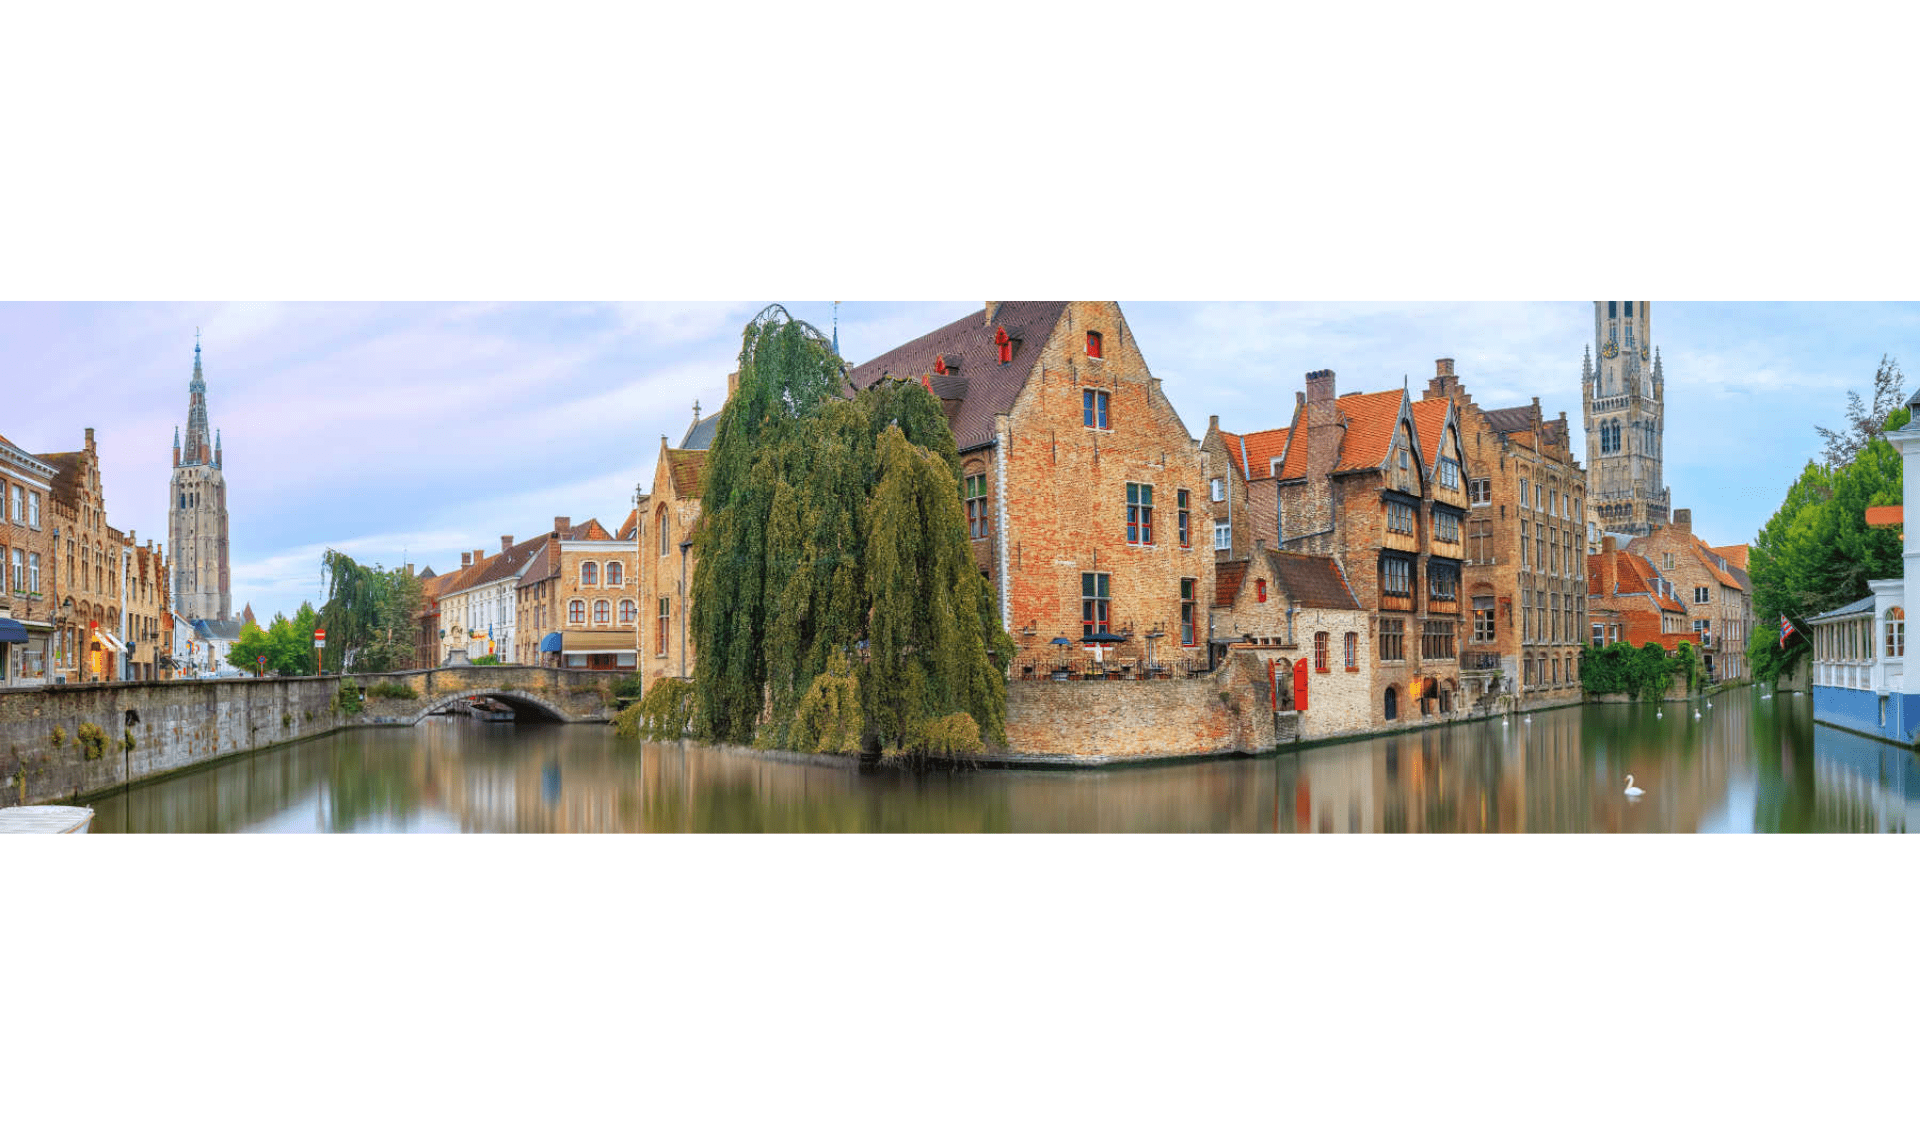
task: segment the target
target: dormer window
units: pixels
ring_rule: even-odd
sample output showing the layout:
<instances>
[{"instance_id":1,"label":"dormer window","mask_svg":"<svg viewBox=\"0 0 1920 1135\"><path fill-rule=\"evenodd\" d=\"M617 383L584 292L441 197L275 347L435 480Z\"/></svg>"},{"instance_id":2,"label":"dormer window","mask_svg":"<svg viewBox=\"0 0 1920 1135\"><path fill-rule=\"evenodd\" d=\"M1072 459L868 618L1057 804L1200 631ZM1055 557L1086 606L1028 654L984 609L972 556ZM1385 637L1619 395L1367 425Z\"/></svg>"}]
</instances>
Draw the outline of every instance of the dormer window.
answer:
<instances>
[{"instance_id":1,"label":"dormer window","mask_svg":"<svg viewBox=\"0 0 1920 1135\"><path fill-rule=\"evenodd\" d=\"M943 354L937 356L934 369L934 373L940 375L947 375L951 372Z\"/></svg>"},{"instance_id":2,"label":"dormer window","mask_svg":"<svg viewBox=\"0 0 1920 1135\"><path fill-rule=\"evenodd\" d=\"M1101 333L1094 331L1088 331L1086 339L1086 353L1091 358L1103 358L1103 343Z\"/></svg>"},{"instance_id":3,"label":"dormer window","mask_svg":"<svg viewBox=\"0 0 1920 1135\"><path fill-rule=\"evenodd\" d=\"M1004 326L996 330L994 340L998 353L998 363L1005 364L1011 362L1013 351L1013 342Z\"/></svg>"}]
</instances>

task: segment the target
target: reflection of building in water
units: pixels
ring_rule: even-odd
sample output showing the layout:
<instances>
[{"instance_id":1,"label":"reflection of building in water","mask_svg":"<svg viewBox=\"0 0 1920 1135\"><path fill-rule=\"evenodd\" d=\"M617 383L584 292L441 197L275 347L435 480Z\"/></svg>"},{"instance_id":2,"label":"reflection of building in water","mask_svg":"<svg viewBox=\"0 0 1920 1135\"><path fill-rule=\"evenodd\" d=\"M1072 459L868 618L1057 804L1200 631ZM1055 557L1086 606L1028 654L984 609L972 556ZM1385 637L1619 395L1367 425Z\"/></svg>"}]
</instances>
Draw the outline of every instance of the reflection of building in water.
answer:
<instances>
[{"instance_id":1,"label":"reflection of building in water","mask_svg":"<svg viewBox=\"0 0 1920 1135\"><path fill-rule=\"evenodd\" d=\"M1907 832L1920 825L1920 771L1910 750L1823 726L1815 727L1813 773L1815 788L1813 830L1851 832Z\"/></svg>"}]
</instances>

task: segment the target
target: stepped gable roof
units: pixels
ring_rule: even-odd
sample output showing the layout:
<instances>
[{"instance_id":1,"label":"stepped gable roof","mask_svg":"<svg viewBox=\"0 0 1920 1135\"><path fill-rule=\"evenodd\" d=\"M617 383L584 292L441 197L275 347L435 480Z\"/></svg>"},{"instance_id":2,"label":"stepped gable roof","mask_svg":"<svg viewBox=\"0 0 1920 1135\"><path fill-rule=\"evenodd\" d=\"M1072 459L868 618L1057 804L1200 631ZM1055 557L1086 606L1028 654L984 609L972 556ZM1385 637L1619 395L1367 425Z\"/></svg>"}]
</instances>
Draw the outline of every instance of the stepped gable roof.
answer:
<instances>
[{"instance_id":1,"label":"stepped gable roof","mask_svg":"<svg viewBox=\"0 0 1920 1135\"><path fill-rule=\"evenodd\" d=\"M668 466L669 481L677 495L682 499L698 499L701 491L700 482L707 450L667 449L665 456Z\"/></svg>"},{"instance_id":2,"label":"stepped gable roof","mask_svg":"<svg viewBox=\"0 0 1920 1135\"><path fill-rule=\"evenodd\" d=\"M1533 427L1533 405L1488 410L1482 413L1491 428L1502 434L1531 431Z\"/></svg>"},{"instance_id":3,"label":"stepped gable roof","mask_svg":"<svg viewBox=\"0 0 1920 1135\"><path fill-rule=\"evenodd\" d=\"M994 416L1010 410L1029 376L1038 351L1058 323L1069 301L1009 301L1000 303L989 322L982 308L851 369L847 375L854 391L870 388L887 375L912 381L927 376L935 396L960 403L947 411L958 449L965 451L992 443ZM1009 364L999 364L995 335L1004 326L1010 338L1022 341ZM934 374L937 359L945 360L953 374Z\"/></svg>"},{"instance_id":4,"label":"stepped gable roof","mask_svg":"<svg viewBox=\"0 0 1920 1135\"><path fill-rule=\"evenodd\" d=\"M1406 399L1405 390L1345 395L1337 398L1336 405L1346 422L1347 430L1339 460L1332 472L1376 469L1386 460L1399 419L1399 412Z\"/></svg>"},{"instance_id":5,"label":"stepped gable roof","mask_svg":"<svg viewBox=\"0 0 1920 1135\"><path fill-rule=\"evenodd\" d=\"M706 450L711 448L718 426L721 412L717 411L704 418L697 418L689 427L678 448L683 449Z\"/></svg>"},{"instance_id":6,"label":"stepped gable roof","mask_svg":"<svg viewBox=\"0 0 1920 1135\"><path fill-rule=\"evenodd\" d=\"M1425 468L1432 470L1436 465L1445 424L1453 406L1451 400L1445 398L1424 399L1413 403L1411 409L1422 452L1421 456Z\"/></svg>"},{"instance_id":7,"label":"stepped gable roof","mask_svg":"<svg viewBox=\"0 0 1920 1135\"><path fill-rule=\"evenodd\" d=\"M1246 434L1242 439L1245 447L1244 460L1249 481L1276 477L1273 462L1285 455L1290 432L1289 428L1276 428Z\"/></svg>"},{"instance_id":8,"label":"stepped gable roof","mask_svg":"<svg viewBox=\"0 0 1920 1135\"><path fill-rule=\"evenodd\" d=\"M1303 608L1355 610L1361 609L1338 563L1330 557L1278 552L1267 548L1265 553L1276 582Z\"/></svg>"},{"instance_id":9,"label":"stepped gable roof","mask_svg":"<svg viewBox=\"0 0 1920 1135\"><path fill-rule=\"evenodd\" d=\"M85 456L84 450L58 453L34 454L37 459L52 467L55 471L51 484L54 497L63 503L70 505L76 500L81 481L80 466Z\"/></svg>"},{"instance_id":10,"label":"stepped gable roof","mask_svg":"<svg viewBox=\"0 0 1920 1135\"><path fill-rule=\"evenodd\" d=\"M1216 588L1213 606L1222 607L1231 606L1242 585L1248 565L1247 560L1239 560L1217 563L1215 572Z\"/></svg>"}]
</instances>

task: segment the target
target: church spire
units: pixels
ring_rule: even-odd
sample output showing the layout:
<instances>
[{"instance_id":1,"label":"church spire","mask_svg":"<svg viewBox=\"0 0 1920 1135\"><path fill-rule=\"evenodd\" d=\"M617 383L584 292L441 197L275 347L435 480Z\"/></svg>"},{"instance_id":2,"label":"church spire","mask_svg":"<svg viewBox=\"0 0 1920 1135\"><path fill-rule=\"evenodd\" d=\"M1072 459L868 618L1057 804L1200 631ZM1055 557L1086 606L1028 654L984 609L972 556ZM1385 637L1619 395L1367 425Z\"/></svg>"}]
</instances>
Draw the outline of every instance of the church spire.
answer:
<instances>
[{"instance_id":1,"label":"church spire","mask_svg":"<svg viewBox=\"0 0 1920 1135\"><path fill-rule=\"evenodd\" d=\"M193 374L190 385L189 414L184 455L186 464L207 464L211 459L211 449L207 435L209 428L205 397L206 388L203 374L199 331L196 327Z\"/></svg>"}]
</instances>

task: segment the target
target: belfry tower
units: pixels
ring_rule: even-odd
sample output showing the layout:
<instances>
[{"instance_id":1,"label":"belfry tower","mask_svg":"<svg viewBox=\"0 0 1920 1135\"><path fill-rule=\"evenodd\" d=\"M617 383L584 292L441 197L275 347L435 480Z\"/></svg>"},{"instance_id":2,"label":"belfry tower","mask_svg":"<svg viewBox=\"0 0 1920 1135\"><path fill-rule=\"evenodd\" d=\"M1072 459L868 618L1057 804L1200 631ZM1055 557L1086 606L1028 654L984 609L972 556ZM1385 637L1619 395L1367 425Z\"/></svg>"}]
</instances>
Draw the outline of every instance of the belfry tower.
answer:
<instances>
[{"instance_id":1,"label":"belfry tower","mask_svg":"<svg viewBox=\"0 0 1920 1135\"><path fill-rule=\"evenodd\" d=\"M188 619L226 620L232 618L227 505L219 433L209 431L199 337L197 331L185 445L176 426L173 450L173 471L170 484L169 527L173 561L172 595L176 612Z\"/></svg>"},{"instance_id":2,"label":"belfry tower","mask_svg":"<svg viewBox=\"0 0 1920 1135\"><path fill-rule=\"evenodd\" d=\"M1649 534L1653 526L1668 524L1670 499L1663 475L1664 379L1660 357L1650 342L1650 304L1646 301L1595 301L1595 339L1582 364L1589 518L1602 531L1638 536Z\"/></svg>"}]
</instances>

